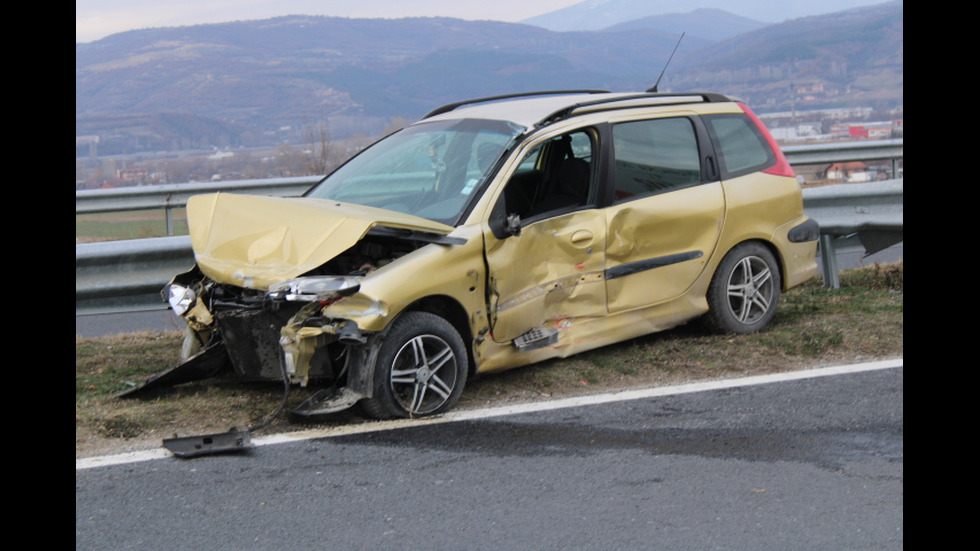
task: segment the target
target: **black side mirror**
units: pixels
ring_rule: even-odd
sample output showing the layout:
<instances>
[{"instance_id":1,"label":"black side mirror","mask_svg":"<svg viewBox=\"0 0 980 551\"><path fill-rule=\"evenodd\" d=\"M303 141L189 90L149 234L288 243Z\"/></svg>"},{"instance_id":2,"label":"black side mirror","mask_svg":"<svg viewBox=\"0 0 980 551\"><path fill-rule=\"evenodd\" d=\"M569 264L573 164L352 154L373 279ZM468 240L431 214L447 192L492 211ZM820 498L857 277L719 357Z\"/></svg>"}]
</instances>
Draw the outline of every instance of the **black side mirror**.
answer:
<instances>
[{"instance_id":1,"label":"black side mirror","mask_svg":"<svg viewBox=\"0 0 980 551\"><path fill-rule=\"evenodd\" d=\"M511 236L519 236L521 233L521 219L519 215L515 213L507 214L505 201L500 199L494 207L490 215L488 222L492 232L496 238L501 240Z\"/></svg>"},{"instance_id":2,"label":"black side mirror","mask_svg":"<svg viewBox=\"0 0 980 551\"><path fill-rule=\"evenodd\" d=\"M521 217L517 214L509 214L506 218L506 224L505 228L507 233L516 236L521 236Z\"/></svg>"}]
</instances>

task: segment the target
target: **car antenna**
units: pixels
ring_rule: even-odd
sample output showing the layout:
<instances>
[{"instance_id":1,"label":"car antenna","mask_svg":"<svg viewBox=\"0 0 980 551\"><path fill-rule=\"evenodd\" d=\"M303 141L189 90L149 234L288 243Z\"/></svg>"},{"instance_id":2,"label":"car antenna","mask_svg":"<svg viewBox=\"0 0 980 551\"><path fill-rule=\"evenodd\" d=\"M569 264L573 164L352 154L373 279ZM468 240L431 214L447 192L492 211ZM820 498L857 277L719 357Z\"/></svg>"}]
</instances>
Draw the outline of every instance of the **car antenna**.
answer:
<instances>
[{"instance_id":1,"label":"car antenna","mask_svg":"<svg viewBox=\"0 0 980 551\"><path fill-rule=\"evenodd\" d=\"M663 76L679 45L687 32L683 32L677 42L662 71L653 87L645 92L654 93L658 92L659 83Z\"/></svg>"}]
</instances>

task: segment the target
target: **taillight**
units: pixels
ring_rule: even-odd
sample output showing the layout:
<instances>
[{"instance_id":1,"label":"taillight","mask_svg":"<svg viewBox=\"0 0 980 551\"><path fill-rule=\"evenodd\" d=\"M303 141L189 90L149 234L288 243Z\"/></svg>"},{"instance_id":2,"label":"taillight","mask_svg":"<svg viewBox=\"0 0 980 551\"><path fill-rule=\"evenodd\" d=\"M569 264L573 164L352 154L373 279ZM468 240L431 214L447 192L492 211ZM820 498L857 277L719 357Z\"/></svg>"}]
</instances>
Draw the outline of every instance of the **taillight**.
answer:
<instances>
[{"instance_id":1,"label":"taillight","mask_svg":"<svg viewBox=\"0 0 980 551\"><path fill-rule=\"evenodd\" d=\"M739 106L754 123L765 138L776 158L775 165L762 171L764 173L795 178L796 176L795 172L778 145L766 127L754 112L745 104L740 103Z\"/></svg>"}]
</instances>

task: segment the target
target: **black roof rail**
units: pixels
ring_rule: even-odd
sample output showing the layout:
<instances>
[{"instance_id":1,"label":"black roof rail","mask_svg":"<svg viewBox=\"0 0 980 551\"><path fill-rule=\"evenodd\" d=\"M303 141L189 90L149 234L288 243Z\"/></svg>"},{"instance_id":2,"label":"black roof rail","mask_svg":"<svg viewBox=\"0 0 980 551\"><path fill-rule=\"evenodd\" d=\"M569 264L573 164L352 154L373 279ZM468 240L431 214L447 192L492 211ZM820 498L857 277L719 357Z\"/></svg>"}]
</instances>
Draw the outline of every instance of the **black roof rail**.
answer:
<instances>
[{"instance_id":1,"label":"black roof rail","mask_svg":"<svg viewBox=\"0 0 980 551\"><path fill-rule=\"evenodd\" d=\"M573 89L571 90L537 91L485 97L456 102L444 105L433 110L428 113L419 120L423 120L441 114L452 111L460 107L465 105L510 99L548 95L590 94L609 93L607 90L583 89Z\"/></svg>"},{"instance_id":2,"label":"black roof rail","mask_svg":"<svg viewBox=\"0 0 980 551\"><path fill-rule=\"evenodd\" d=\"M659 102L654 105L665 105L691 103L687 98L694 96L700 97L703 103L734 101L730 97L717 93L691 92L686 93L680 92L661 93L657 92L646 92L576 103L553 112L536 123L535 127L540 127L552 124L569 116L577 110L585 107L600 106L606 104L613 104L608 106L609 111L614 109L640 107L634 103L616 106L617 103L641 99L666 98L676 97L678 102Z\"/></svg>"}]
</instances>

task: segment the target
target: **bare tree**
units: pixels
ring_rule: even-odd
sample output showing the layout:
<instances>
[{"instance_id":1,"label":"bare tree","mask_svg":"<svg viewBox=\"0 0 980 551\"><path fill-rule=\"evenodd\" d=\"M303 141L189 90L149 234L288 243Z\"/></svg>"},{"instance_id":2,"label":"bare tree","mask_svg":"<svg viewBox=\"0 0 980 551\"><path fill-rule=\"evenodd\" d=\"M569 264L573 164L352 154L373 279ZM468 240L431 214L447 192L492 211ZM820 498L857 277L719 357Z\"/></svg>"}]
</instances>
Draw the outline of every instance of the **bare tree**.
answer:
<instances>
[{"instance_id":1,"label":"bare tree","mask_svg":"<svg viewBox=\"0 0 980 551\"><path fill-rule=\"evenodd\" d=\"M409 125L412 121L404 117L392 117L389 121L385 127L382 132L382 136L385 136L402 128Z\"/></svg>"},{"instance_id":2,"label":"bare tree","mask_svg":"<svg viewBox=\"0 0 980 551\"><path fill-rule=\"evenodd\" d=\"M306 156L307 162L306 170L308 175L325 175L333 168L333 144L330 138L328 125L326 121L319 121L315 123L306 126L304 130L304 135L307 146Z\"/></svg>"},{"instance_id":3,"label":"bare tree","mask_svg":"<svg viewBox=\"0 0 980 551\"><path fill-rule=\"evenodd\" d=\"M273 168L275 176L280 177L304 176L308 174L302 174L305 170L305 156L303 152L289 143L285 143L276 148L274 158L275 165Z\"/></svg>"}]
</instances>

